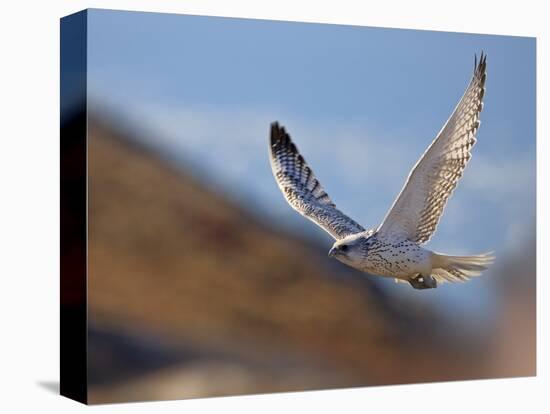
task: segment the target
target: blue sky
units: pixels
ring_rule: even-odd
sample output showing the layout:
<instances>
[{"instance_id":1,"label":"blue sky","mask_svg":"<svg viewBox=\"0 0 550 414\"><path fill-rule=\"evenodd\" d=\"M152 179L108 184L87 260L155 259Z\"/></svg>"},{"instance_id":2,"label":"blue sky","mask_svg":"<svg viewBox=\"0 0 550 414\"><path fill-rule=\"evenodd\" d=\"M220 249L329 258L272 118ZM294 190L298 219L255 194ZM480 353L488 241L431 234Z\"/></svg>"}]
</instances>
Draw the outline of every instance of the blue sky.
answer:
<instances>
[{"instance_id":1,"label":"blue sky","mask_svg":"<svg viewBox=\"0 0 550 414\"><path fill-rule=\"evenodd\" d=\"M494 249L501 258L533 239L535 216L535 39L529 38L252 20L146 13L93 10L89 11L88 78L91 109L121 115L138 130L155 131L145 137L151 145L184 165L191 165L216 188L223 189L232 199L261 210L263 216L325 243L328 251L332 239L292 211L286 204L272 178L267 154L268 124L276 119L287 127L304 156L338 207L367 227L376 227L400 190L409 171L450 115L472 76L474 55L482 50L488 54L488 77L482 123L471 163L450 202L429 248L453 254L477 253ZM461 303L466 297L473 308L486 306L491 281L480 279L471 283L440 290L432 299Z\"/></svg>"}]
</instances>

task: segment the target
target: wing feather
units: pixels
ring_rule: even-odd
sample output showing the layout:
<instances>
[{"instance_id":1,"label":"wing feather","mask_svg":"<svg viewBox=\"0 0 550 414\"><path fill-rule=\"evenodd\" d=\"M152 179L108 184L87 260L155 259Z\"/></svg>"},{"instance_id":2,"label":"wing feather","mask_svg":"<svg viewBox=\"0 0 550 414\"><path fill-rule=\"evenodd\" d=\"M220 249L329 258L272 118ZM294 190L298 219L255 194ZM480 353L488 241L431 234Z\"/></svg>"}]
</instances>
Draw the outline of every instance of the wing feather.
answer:
<instances>
[{"instance_id":1,"label":"wing feather","mask_svg":"<svg viewBox=\"0 0 550 414\"><path fill-rule=\"evenodd\" d=\"M363 227L337 209L335 205L327 194L284 128L275 123L271 124L270 157L273 174L285 198L292 208L318 225L330 234L336 239L344 238L348 235L364 231Z\"/></svg>"},{"instance_id":2,"label":"wing feather","mask_svg":"<svg viewBox=\"0 0 550 414\"><path fill-rule=\"evenodd\" d=\"M455 188L471 156L471 150L476 142L476 133L480 124L479 117L483 107L482 101L485 93L486 69L486 56L482 53L479 62L474 62L474 74L463 96L451 116L442 129L412 170L403 188L378 230L380 234L400 236L420 244L428 241L435 231L448 200Z\"/></svg>"}]
</instances>

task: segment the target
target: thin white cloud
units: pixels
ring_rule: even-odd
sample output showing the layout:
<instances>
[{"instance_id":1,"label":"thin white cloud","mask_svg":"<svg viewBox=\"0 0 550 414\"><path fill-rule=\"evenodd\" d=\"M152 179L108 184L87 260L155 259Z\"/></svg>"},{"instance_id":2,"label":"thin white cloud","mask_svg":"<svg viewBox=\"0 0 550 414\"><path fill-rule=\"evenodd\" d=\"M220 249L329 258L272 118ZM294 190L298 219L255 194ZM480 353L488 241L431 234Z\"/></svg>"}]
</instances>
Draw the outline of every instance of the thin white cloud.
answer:
<instances>
[{"instance_id":1,"label":"thin white cloud","mask_svg":"<svg viewBox=\"0 0 550 414\"><path fill-rule=\"evenodd\" d=\"M282 217L287 221L293 214L278 192L272 177L268 159L268 138L269 124L277 119L287 127L302 152L337 205L367 227L374 227L379 223L401 188L410 169L431 139L412 139L401 131L380 132L372 130L365 120L334 122L315 122L275 109L223 109L210 106L171 106L137 103L131 108L125 108L126 118L138 124L144 124L157 134L143 136L148 142L183 162L190 160L208 174L207 178L222 187L227 187L235 198L244 197L271 217ZM476 236L480 233L479 227L496 228L495 234L481 234L478 238L483 238L496 249L513 245L518 229L527 228L534 218L535 171L531 154L509 154L507 158L499 153L497 159L476 148L473 159L447 208L434 241L434 247L452 246L459 249L471 241L456 242L455 238L468 237L464 229L471 225ZM91 108L97 110L100 102L106 101L97 97L91 100ZM117 102L111 98L110 106L117 108Z\"/></svg>"}]
</instances>

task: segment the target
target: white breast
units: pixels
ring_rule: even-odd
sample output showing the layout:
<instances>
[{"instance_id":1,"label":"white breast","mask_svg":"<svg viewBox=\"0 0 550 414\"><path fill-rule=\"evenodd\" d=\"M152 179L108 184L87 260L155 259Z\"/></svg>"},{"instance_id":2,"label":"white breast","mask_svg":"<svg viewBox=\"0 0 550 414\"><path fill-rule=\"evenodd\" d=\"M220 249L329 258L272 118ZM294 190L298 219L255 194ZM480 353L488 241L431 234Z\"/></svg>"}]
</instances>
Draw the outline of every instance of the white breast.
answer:
<instances>
[{"instance_id":1,"label":"white breast","mask_svg":"<svg viewBox=\"0 0 550 414\"><path fill-rule=\"evenodd\" d=\"M406 240L395 240L387 241L376 238L371 245L367 253L366 259L362 263L362 270L369 273L377 275L406 279L419 273L426 274L430 274L431 270L431 252L421 247L417 244Z\"/></svg>"}]
</instances>

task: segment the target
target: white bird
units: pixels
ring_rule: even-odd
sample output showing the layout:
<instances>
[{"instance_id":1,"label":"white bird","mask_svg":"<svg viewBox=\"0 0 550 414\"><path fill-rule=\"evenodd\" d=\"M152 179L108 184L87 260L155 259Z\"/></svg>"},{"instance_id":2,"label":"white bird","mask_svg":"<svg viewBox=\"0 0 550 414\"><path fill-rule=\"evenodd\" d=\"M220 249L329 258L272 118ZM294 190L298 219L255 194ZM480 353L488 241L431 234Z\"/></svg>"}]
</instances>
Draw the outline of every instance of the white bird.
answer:
<instances>
[{"instance_id":1,"label":"white bird","mask_svg":"<svg viewBox=\"0 0 550 414\"><path fill-rule=\"evenodd\" d=\"M493 262L494 258L490 253L470 256L451 256L433 252L421 246L429 240L435 231L447 201L455 188L471 156L471 150L476 142L476 133L480 124L479 117L482 110L486 76L486 56L482 53L479 62L475 61L473 76L461 100L435 139L412 169L404 186L382 223L377 229L366 230L361 225L338 210L315 176L283 127L276 122L271 125L270 158L273 174L288 203L297 211L330 233L336 240L329 252L329 256L361 271L380 276L393 277L397 281L410 283L416 289L435 288L441 282L462 282L479 275Z\"/></svg>"}]
</instances>

